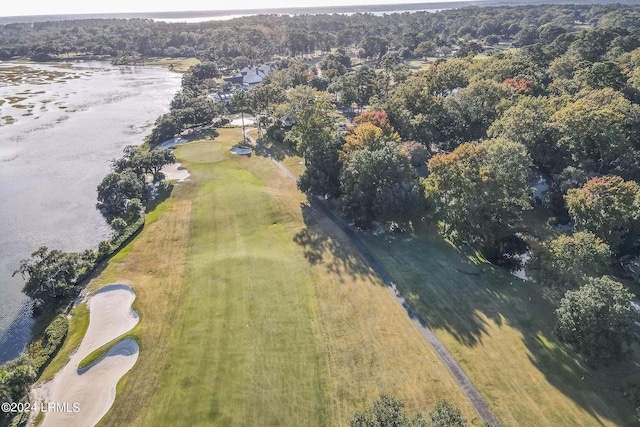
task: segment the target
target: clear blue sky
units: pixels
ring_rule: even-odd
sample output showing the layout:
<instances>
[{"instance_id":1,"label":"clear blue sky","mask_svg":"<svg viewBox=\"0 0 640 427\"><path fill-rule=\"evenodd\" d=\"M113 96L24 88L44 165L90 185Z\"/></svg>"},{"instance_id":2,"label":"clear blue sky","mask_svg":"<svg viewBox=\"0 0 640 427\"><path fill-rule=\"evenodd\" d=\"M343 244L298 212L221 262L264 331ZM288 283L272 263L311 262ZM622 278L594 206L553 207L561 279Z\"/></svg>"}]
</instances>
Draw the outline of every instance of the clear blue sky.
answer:
<instances>
[{"instance_id":1,"label":"clear blue sky","mask_svg":"<svg viewBox=\"0 0 640 427\"><path fill-rule=\"evenodd\" d=\"M236 2L232 1L207 0L107 0L3 0L0 10L0 16L44 15L61 14L104 13L133 12L168 11L215 10L243 10L290 7L383 4L424 3L431 1L458 1L456 0L241 0Z\"/></svg>"}]
</instances>

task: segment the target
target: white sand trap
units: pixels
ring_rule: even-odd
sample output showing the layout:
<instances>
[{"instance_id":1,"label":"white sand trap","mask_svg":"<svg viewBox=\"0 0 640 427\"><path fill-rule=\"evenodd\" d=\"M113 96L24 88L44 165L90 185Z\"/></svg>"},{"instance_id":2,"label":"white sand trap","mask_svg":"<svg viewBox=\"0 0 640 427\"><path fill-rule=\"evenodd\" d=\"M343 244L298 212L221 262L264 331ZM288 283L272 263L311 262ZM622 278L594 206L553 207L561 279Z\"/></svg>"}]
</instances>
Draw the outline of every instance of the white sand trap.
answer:
<instances>
[{"instance_id":1,"label":"white sand trap","mask_svg":"<svg viewBox=\"0 0 640 427\"><path fill-rule=\"evenodd\" d=\"M235 154L242 155L247 155L251 154L252 150L251 148L236 147L232 147L230 150L230 152Z\"/></svg>"},{"instance_id":2,"label":"white sand trap","mask_svg":"<svg viewBox=\"0 0 640 427\"><path fill-rule=\"evenodd\" d=\"M187 169L183 167L181 167L181 163L172 163L174 164L165 165L160 171L165 174L166 180L176 180L180 182L185 181L190 175Z\"/></svg>"},{"instance_id":3,"label":"white sand trap","mask_svg":"<svg viewBox=\"0 0 640 427\"><path fill-rule=\"evenodd\" d=\"M165 141L160 144L159 147L160 148L168 149L184 143L189 142L187 139L181 137L177 137Z\"/></svg>"},{"instance_id":4,"label":"white sand trap","mask_svg":"<svg viewBox=\"0 0 640 427\"><path fill-rule=\"evenodd\" d=\"M43 404L46 410L48 404L63 405L59 409L47 411L41 426L59 427L57 426L94 426L107 412L115 400L116 386L121 377L133 367L138 357L138 345L135 340L128 338L118 343L101 359L92 365L79 371L78 366L79 362L92 351L131 330L138 322L138 315L130 308L136 296L132 289L124 285L111 285L99 290L89 300L90 322L87 332L78 350L71 358L69 363L56 375L52 381L34 390L35 399Z\"/></svg>"},{"instance_id":5,"label":"white sand trap","mask_svg":"<svg viewBox=\"0 0 640 427\"><path fill-rule=\"evenodd\" d=\"M243 124L243 122L241 118L239 118L231 121L229 124L233 126L242 126ZM254 120L253 120L246 117L244 119L244 125L247 126L252 125L254 124Z\"/></svg>"}]
</instances>

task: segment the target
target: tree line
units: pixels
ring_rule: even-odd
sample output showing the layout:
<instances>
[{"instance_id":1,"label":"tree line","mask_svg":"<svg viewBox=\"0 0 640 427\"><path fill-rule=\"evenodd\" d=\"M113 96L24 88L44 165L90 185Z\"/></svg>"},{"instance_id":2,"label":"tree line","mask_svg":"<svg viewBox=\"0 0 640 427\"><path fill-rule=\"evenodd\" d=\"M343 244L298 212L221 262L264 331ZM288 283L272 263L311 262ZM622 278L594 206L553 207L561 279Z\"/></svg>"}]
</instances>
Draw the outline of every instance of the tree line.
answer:
<instances>
[{"instance_id":1,"label":"tree line","mask_svg":"<svg viewBox=\"0 0 640 427\"><path fill-rule=\"evenodd\" d=\"M153 56L172 57L196 57L203 61L214 61L224 68L235 66L242 62L253 63L265 62L277 56L292 56L309 54L318 51L325 53L336 47L355 47L362 58L379 58L389 51L399 52L404 58L436 48L449 50L461 40L478 42L493 45L502 40L515 40L517 45L549 44L559 35L567 32L578 22L591 27L621 28L628 37L635 38L640 25L640 15L638 7L617 4L595 5L539 5L535 6L464 8L433 13L421 12L377 16L365 13L350 15L266 15L247 17L226 21L215 21L191 24L158 22L147 19L92 19L8 24L0 26L0 59L5 60L16 56L43 59L61 57L72 54L107 56L122 60ZM474 49L476 45L464 44L462 52Z\"/></svg>"}]
</instances>

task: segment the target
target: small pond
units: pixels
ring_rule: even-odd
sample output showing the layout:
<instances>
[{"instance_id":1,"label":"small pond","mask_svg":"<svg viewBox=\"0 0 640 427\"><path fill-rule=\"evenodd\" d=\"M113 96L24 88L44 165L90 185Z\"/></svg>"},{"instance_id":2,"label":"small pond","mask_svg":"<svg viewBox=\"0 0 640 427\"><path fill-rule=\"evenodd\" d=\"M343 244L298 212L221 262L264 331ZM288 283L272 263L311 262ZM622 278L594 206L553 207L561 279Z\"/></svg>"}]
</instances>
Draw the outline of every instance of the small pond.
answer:
<instances>
[{"instance_id":1,"label":"small pond","mask_svg":"<svg viewBox=\"0 0 640 427\"><path fill-rule=\"evenodd\" d=\"M531 255L531 249L521 234L518 233L504 238L499 242L498 252L497 250L498 255L494 262L498 266L508 271L515 276L525 280L529 280L529 278L526 274L525 267Z\"/></svg>"}]
</instances>

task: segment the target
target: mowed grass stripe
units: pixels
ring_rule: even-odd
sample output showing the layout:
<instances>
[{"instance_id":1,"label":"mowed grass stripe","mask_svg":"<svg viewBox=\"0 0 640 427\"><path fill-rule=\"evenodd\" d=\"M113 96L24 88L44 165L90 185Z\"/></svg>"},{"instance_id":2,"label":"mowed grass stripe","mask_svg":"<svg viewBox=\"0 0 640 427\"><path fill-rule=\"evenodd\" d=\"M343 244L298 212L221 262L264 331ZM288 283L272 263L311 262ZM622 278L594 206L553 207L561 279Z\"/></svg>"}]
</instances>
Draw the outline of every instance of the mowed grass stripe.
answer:
<instances>
[{"instance_id":1,"label":"mowed grass stripe","mask_svg":"<svg viewBox=\"0 0 640 427\"><path fill-rule=\"evenodd\" d=\"M197 185L193 206L183 294L171 343L170 365L163 375L160 392L153 401L146 421L148 425L193 425L310 426L323 424L322 358L318 349L314 310L312 306L313 280L305 270L304 258L294 243L262 182L227 155L228 144L237 132L221 131L221 145L204 142L183 146L177 154L189 169ZM219 161L202 163L202 153L210 149L219 150L223 155ZM175 409L179 404L184 404L182 411Z\"/></svg>"},{"instance_id":2,"label":"mowed grass stripe","mask_svg":"<svg viewBox=\"0 0 640 427\"><path fill-rule=\"evenodd\" d=\"M281 216L288 219L284 223L303 252L309 269L315 281L316 296L315 301L328 373L326 387L327 416L324 425L347 426L356 411L364 411L381 392L393 395L404 401L406 413L413 415L417 411L427 414L440 399L447 399L460 408L473 426L482 423L472 406L439 358L413 325L403 309L394 299L345 234L321 212L310 208L305 196L297 191L288 177L277 171L269 161L265 164L255 159L242 161L243 166L261 177L274 200ZM299 158L285 156L283 164L292 163L299 165ZM303 168L295 170L300 173Z\"/></svg>"}]
</instances>

